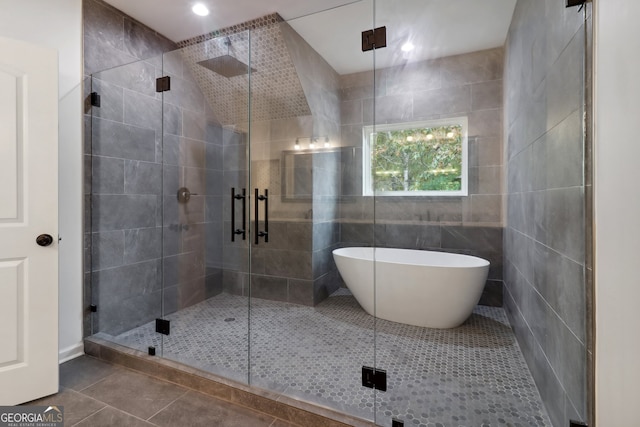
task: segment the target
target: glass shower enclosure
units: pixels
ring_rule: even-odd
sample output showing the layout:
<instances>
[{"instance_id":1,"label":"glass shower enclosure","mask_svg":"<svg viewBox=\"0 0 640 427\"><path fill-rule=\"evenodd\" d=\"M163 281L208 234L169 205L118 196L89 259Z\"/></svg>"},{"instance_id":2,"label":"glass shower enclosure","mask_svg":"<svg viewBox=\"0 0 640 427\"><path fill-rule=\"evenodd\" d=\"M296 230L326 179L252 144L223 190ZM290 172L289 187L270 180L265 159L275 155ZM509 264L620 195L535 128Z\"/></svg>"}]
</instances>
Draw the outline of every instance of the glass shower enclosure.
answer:
<instances>
[{"instance_id":1,"label":"glass shower enclosure","mask_svg":"<svg viewBox=\"0 0 640 427\"><path fill-rule=\"evenodd\" d=\"M400 420L407 425L480 425L506 419L526 425L551 425L502 307L505 158L503 140L505 45L516 1L496 0L491 8L475 7L463 1L433 10L421 0L364 0L288 21L275 14L178 44L178 50L91 75L91 90L96 96L90 119L91 151L84 157L91 174L88 221L92 225L86 236L88 298L94 310L88 319L91 335L230 379L384 425ZM431 329L383 320L375 315L383 302L373 261L365 269L374 279L365 292L374 303L373 313L365 312L339 275L331 252L342 247L400 248L451 252L485 258L492 263L481 302L467 322L452 330ZM365 35L360 32L386 26L386 35ZM374 49L362 51L372 41Z\"/></svg>"},{"instance_id":2,"label":"glass shower enclosure","mask_svg":"<svg viewBox=\"0 0 640 427\"><path fill-rule=\"evenodd\" d=\"M285 21L273 14L248 30L225 30L203 41L184 43L174 52L93 74L91 91L100 99L91 116L92 151L87 160L92 170L91 195L91 232L86 237L91 256L91 304L97 309L90 319L92 335L235 380L373 420L374 390L361 387L362 365L374 366L374 318L361 313L358 325L349 323L357 304L343 287L332 258L332 250L340 246L340 201L360 194L353 165L361 163L361 147L342 144L340 76L294 28L306 25L305 21ZM325 13L344 20L343 14L369 16L367 26L372 26L373 2L365 1ZM365 67L373 69L373 52L368 53ZM373 240L373 228L368 226L367 242Z\"/></svg>"}]
</instances>

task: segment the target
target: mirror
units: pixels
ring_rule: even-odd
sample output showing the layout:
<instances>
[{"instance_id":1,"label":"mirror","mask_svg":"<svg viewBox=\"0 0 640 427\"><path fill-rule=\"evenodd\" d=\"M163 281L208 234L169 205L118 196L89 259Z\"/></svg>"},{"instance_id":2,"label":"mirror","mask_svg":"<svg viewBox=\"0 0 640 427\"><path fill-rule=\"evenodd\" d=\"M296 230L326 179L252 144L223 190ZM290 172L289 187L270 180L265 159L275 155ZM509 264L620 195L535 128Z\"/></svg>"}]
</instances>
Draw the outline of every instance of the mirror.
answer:
<instances>
[{"instance_id":1,"label":"mirror","mask_svg":"<svg viewBox=\"0 0 640 427\"><path fill-rule=\"evenodd\" d=\"M353 193L345 188L353 185L353 180L349 178L353 172L351 166L354 162L356 154L356 147L339 147L317 150L286 150L282 152L281 167L282 201L310 201L313 197L338 198L344 194Z\"/></svg>"}]
</instances>

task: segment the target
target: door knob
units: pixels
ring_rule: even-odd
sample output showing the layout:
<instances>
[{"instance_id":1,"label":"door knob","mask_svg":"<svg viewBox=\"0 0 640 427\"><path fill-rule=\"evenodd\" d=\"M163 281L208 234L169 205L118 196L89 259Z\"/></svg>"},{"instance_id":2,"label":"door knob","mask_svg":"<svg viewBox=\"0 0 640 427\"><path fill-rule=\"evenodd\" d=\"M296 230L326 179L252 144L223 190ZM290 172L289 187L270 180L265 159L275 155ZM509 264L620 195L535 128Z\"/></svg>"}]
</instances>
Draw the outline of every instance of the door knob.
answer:
<instances>
[{"instance_id":1,"label":"door knob","mask_svg":"<svg viewBox=\"0 0 640 427\"><path fill-rule=\"evenodd\" d=\"M53 241L53 237L51 235L47 234L40 234L36 239L36 243L41 246L45 247L50 245Z\"/></svg>"}]
</instances>

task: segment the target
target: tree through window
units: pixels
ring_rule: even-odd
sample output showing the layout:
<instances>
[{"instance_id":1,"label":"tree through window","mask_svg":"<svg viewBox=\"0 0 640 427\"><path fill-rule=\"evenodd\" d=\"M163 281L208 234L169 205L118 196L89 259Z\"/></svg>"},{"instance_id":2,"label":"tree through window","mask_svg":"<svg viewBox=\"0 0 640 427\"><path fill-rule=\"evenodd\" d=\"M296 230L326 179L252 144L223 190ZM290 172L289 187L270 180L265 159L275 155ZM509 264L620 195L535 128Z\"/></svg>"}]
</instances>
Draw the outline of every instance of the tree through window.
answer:
<instances>
[{"instance_id":1,"label":"tree through window","mask_svg":"<svg viewBox=\"0 0 640 427\"><path fill-rule=\"evenodd\" d=\"M365 194L396 195L467 195L467 121L465 117L452 120L375 126L364 128L365 136Z\"/></svg>"}]
</instances>

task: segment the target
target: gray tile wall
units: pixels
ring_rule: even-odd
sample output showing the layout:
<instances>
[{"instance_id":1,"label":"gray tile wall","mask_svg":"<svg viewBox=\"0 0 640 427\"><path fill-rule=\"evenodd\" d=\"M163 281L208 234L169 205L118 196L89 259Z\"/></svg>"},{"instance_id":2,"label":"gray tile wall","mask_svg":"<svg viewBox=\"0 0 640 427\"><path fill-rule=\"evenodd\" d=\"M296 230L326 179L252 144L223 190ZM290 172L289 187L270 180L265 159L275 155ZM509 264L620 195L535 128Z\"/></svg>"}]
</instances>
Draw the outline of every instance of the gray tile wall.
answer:
<instances>
[{"instance_id":1,"label":"gray tile wall","mask_svg":"<svg viewBox=\"0 0 640 427\"><path fill-rule=\"evenodd\" d=\"M91 154L86 155L91 168L90 231L89 235L90 261L85 267L91 274L92 303L98 305L98 311L94 317L94 333L99 331L116 334L160 316L162 290L162 234L161 189L162 165L155 160L161 156L156 139L162 137L156 133L161 127L162 114L142 116L141 112L157 110L161 101L147 90L146 85L153 86L156 73L155 67L149 62L129 65L103 72L93 73L92 90L101 94L101 106L92 108L94 113L91 119ZM134 86L128 82L139 80Z\"/></svg>"},{"instance_id":2,"label":"gray tile wall","mask_svg":"<svg viewBox=\"0 0 640 427\"><path fill-rule=\"evenodd\" d=\"M102 106L86 110L85 189L87 200L85 283L86 301L99 305L97 315L85 317L85 334L100 332L116 334L161 316L164 303L164 315L222 291L221 248L222 222L221 218L222 129L211 119L212 115L177 51L162 58L162 53L176 49L175 44L100 0L85 0L83 4L85 36L85 73L94 75L85 79L85 93L99 92ZM164 98L155 92L155 78L167 74L172 77L172 89ZM178 204L176 194L180 186L187 186L194 194L187 204ZM205 240L205 233L214 238Z\"/></svg>"},{"instance_id":3,"label":"gray tile wall","mask_svg":"<svg viewBox=\"0 0 640 427\"><path fill-rule=\"evenodd\" d=\"M84 318L84 330L85 336L103 329L115 333L159 314L161 302L161 214L159 194L161 165L156 162L162 157L157 145L162 136L156 133L161 127L161 102L156 96L153 84L157 72L152 59L147 62L139 62L104 74L104 78L90 78L91 74L156 56L176 47L173 43L100 0L83 0L84 53L85 135L85 275L84 291L86 306L92 303L99 305L98 315L91 315L87 308ZM101 95L101 108L91 108L88 96L93 90Z\"/></svg>"},{"instance_id":4,"label":"gray tile wall","mask_svg":"<svg viewBox=\"0 0 640 427\"><path fill-rule=\"evenodd\" d=\"M391 67L374 72L366 72L341 76L341 93L342 145L356 147L357 153L351 164L344 166L352 171L353 183L344 187L354 189L340 204L341 232L341 245L372 244L391 247L439 250L472 254L490 260L492 267L481 303L491 305L502 305L503 149L502 139L503 127L503 73L504 53L502 48L488 50ZM373 123L375 113L376 124L382 124L467 116L469 125L469 197L375 197L361 197L362 155L362 127ZM454 236L448 231L455 230L455 239L447 241L443 236ZM478 236L492 235L490 242ZM373 227L374 212L376 225L374 241Z\"/></svg>"},{"instance_id":5,"label":"gray tile wall","mask_svg":"<svg viewBox=\"0 0 640 427\"><path fill-rule=\"evenodd\" d=\"M137 61L137 60L150 58L172 50L176 49L176 44L132 18L124 14L101 0L83 0L84 74L88 76L94 73Z\"/></svg>"},{"instance_id":6,"label":"gray tile wall","mask_svg":"<svg viewBox=\"0 0 640 427\"><path fill-rule=\"evenodd\" d=\"M506 45L505 78L505 103L507 182L507 212L504 242L505 305L519 342L554 426L567 426L570 419L587 420L586 361L586 253L589 249L585 244L590 225L586 219L586 195L590 190L585 184L585 155L587 148L583 139L585 38L585 15L575 8L565 9L564 4L554 1L518 0Z\"/></svg>"},{"instance_id":7,"label":"gray tile wall","mask_svg":"<svg viewBox=\"0 0 640 427\"><path fill-rule=\"evenodd\" d=\"M278 23L278 36L282 38L295 69L312 115L285 119L255 121L251 122L252 187L269 188L270 201L269 243L261 243L251 250L251 294L258 297L307 305L318 304L340 286L331 252L338 244L337 201L340 194L339 160L314 155L306 166L311 171L312 180L309 184L308 200L283 201L281 197L281 154L283 150L292 150L295 139L301 137L306 149L310 136L317 136L321 146L326 136L335 144L339 139L340 110L339 105L339 79L337 74L316 51L286 23ZM248 278L240 265L236 272L227 274L224 288L231 292L246 292ZM268 32L256 32L259 37L253 37L252 50L258 58L267 47L260 44L270 40L259 36L272 34ZM276 75L278 62L263 61L259 69L263 73ZM261 93L254 90L252 104L261 104ZM229 266L237 259L229 255Z\"/></svg>"},{"instance_id":8,"label":"gray tile wall","mask_svg":"<svg viewBox=\"0 0 640 427\"><path fill-rule=\"evenodd\" d=\"M171 76L171 91L164 93L163 116L164 120L163 151L163 243L164 315L197 303L223 291L222 275L223 261L222 256L223 216L223 173L224 141L228 138L224 129L217 123L203 93L199 91L189 68L182 59L178 50L164 55L164 73ZM180 203L177 198L177 190L185 186L192 194L187 203Z\"/></svg>"}]
</instances>

